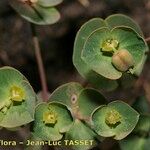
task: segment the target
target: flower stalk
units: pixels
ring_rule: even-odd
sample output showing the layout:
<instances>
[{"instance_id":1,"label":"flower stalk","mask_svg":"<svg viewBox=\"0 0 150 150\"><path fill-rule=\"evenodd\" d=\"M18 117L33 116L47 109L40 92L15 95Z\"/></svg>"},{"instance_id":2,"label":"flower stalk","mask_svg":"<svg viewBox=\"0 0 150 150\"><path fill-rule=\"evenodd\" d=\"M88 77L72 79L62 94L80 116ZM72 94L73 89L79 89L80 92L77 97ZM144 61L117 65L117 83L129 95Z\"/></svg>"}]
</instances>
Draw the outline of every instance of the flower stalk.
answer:
<instances>
[{"instance_id":1,"label":"flower stalk","mask_svg":"<svg viewBox=\"0 0 150 150\"><path fill-rule=\"evenodd\" d=\"M40 77L42 89L42 97L44 101L47 101L48 99L48 88L47 84L45 71L43 62L41 54L41 48L40 50L39 40L36 33L35 25L33 24L31 24L32 38L35 52L36 60L37 64Z\"/></svg>"}]
</instances>

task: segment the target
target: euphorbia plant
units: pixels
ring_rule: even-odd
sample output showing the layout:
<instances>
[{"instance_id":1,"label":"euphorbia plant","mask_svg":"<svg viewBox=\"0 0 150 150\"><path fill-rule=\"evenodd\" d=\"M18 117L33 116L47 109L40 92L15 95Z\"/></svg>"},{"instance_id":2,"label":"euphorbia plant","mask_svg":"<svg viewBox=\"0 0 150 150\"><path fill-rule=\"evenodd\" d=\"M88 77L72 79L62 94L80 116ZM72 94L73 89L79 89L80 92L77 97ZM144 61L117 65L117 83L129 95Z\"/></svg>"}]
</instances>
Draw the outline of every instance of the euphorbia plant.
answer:
<instances>
[{"instance_id":1,"label":"euphorbia plant","mask_svg":"<svg viewBox=\"0 0 150 150\"><path fill-rule=\"evenodd\" d=\"M120 100L116 100L112 102L108 100L97 90L91 87L84 87L78 83L72 82L63 85L59 87L50 95L49 100L45 94L42 98L43 102L39 102L37 97L27 79L18 71L10 67L4 67L0 69L0 127L13 128L22 126L33 121L31 133L33 141L40 140L45 142L50 141L60 141L62 142L61 146L76 150L87 150L96 146L106 138L110 137L120 141L120 146L123 150L128 148L131 149L130 143L131 144L138 141L144 141L140 149L144 148L146 150L146 142L149 142L150 121L149 112L144 113L136 108L137 104L140 108L144 108L140 104L134 103L133 108ZM148 51L148 47L144 39L143 33L137 24L130 18L124 15L119 14L113 15L104 20L100 18L92 19L83 25L77 34L74 46L73 59L73 63L81 75L101 89L108 90L115 89L119 84L124 76L128 75L134 77L131 79L137 79L142 71L146 58L146 52ZM54 23L59 19L59 14L54 6L60 3L63 0L11 0L10 3L13 8L24 18L29 22L40 25L46 25ZM47 92L45 79L44 70L40 53L40 48L35 29L35 25L32 24L32 33L39 70L41 76L41 80L43 91ZM85 141L90 141L90 144L85 144ZM68 140L68 144L64 142ZM37 148L42 150L42 147Z\"/></svg>"}]
</instances>

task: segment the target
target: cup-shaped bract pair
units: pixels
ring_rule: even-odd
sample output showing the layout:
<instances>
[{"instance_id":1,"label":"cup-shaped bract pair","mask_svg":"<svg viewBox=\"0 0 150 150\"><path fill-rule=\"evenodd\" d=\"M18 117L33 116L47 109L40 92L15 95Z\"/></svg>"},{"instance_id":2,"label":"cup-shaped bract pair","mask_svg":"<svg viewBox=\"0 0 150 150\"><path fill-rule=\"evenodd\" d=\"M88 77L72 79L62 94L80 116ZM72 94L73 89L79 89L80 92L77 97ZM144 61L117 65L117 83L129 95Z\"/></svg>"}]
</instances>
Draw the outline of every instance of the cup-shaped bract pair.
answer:
<instances>
[{"instance_id":1,"label":"cup-shaped bract pair","mask_svg":"<svg viewBox=\"0 0 150 150\"><path fill-rule=\"evenodd\" d=\"M44 25L56 23L59 20L60 16L59 12L57 10L54 6L55 6L62 2L62 0L9 0L11 6L25 19L30 22L35 23L33 24Z\"/></svg>"},{"instance_id":2,"label":"cup-shaped bract pair","mask_svg":"<svg viewBox=\"0 0 150 150\"><path fill-rule=\"evenodd\" d=\"M2 127L9 128L13 128L21 126L26 124L29 123L34 120L34 115L36 99L36 95L33 90L31 86L27 80L20 72L13 68L9 67L2 67L4 68L0 68L0 126Z\"/></svg>"},{"instance_id":3,"label":"cup-shaped bract pair","mask_svg":"<svg viewBox=\"0 0 150 150\"><path fill-rule=\"evenodd\" d=\"M52 141L56 141L62 139L63 135L66 131L68 131L71 126L73 122L73 120L70 112L65 105L64 105L60 103L50 102L52 103L43 103L39 104L36 108L35 115L34 129L33 134L39 138L45 141L51 140Z\"/></svg>"},{"instance_id":4,"label":"cup-shaped bract pair","mask_svg":"<svg viewBox=\"0 0 150 150\"><path fill-rule=\"evenodd\" d=\"M88 80L93 83L98 87L110 90L116 88L118 83L117 84L117 79L121 79L122 76L126 73L133 75L138 77L142 70L146 57L145 51L148 51L148 46L144 40L143 35L138 25L130 18L124 15L117 14L109 17L104 20L100 18L95 18L90 20L82 26L77 34L74 46L73 62L79 73Z\"/></svg>"},{"instance_id":5,"label":"cup-shaped bract pair","mask_svg":"<svg viewBox=\"0 0 150 150\"><path fill-rule=\"evenodd\" d=\"M117 140L120 140L124 138L132 132L138 122L139 118L139 114L131 107L127 104L121 101L115 101L110 103L106 106L101 106L98 108L93 112L92 117L93 127L98 134L99 135L105 137L112 137Z\"/></svg>"}]
</instances>

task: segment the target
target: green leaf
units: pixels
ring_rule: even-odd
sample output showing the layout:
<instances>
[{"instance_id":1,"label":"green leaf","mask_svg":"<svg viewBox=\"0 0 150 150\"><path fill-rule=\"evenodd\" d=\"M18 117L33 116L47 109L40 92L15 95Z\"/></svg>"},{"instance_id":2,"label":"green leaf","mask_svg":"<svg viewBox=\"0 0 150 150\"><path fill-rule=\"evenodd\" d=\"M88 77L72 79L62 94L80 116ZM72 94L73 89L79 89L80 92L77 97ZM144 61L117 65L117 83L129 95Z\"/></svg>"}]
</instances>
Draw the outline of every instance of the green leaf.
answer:
<instances>
[{"instance_id":1,"label":"green leaf","mask_svg":"<svg viewBox=\"0 0 150 150\"><path fill-rule=\"evenodd\" d=\"M37 3L42 6L45 7L50 7L55 6L61 3L63 0L38 0L38 2Z\"/></svg>"},{"instance_id":2,"label":"green leaf","mask_svg":"<svg viewBox=\"0 0 150 150\"><path fill-rule=\"evenodd\" d=\"M125 26L130 27L134 30L141 36L143 37L143 33L140 28L138 24L131 18L125 15L121 14L113 14L115 15L111 15L105 19L105 21L107 25L110 29L113 29L114 27L121 26Z\"/></svg>"},{"instance_id":3,"label":"green leaf","mask_svg":"<svg viewBox=\"0 0 150 150\"><path fill-rule=\"evenodd\" d=\"M87 126L82 122L79 120L75 120L74 124L72 126L68 132L66 133L65 138L66 141L65 146L72 148L76 150L85 150L93 148L95 145L96 147L96 139L97 135ZM75 144L75 140L76 142L78 144Z\"/></svg>"},{"instance_id":4,"label":"green leaf","mask_svg":"<svg viewBox=\"0 0 150 150\"><path fill-rule=\"evenodd\" d=\"M63 137L63 133L64 133L69 130L69 129L72 124L73 120L69 111L66 106L59 103L52 103L54 102L47 104L46 103L42 103L37 106L35 116L34 131L34 135L40 138L45 141L50 140L54 141L59 140ZM43 121L45 112L49 112L55 114L55 118L54 118L56 122L47 124L45 124L44 119Z\"/></svg>"},{"instance_id":5,"label":"green leaf","mask_svg":"<svg viewBox=\"0 0 150 150\"><path fill-rule=\"evenodd\" d=\"M142 115L141 114L140 119L135 129L134 129L132 134L128 137L123 140L122 140L119 142L122 150L127 150L125 149L131 150L147 150L149 149L150 139L149 135L150 129L150 116L148 115ZM137 144L135 145L137 145L135 149L133 147L133 145Z\"/></svg>"},{"instance_id":6,"label":"green leaf","mask_svg":"<svg viewBox=\"0 0 150 150\"><path fill-rule=\"evenodd\" d=\"M150 115L148 114L142 115L144 114L140 115L139 121L136 127L133 132L141 136L147 136L149 134L150 130Z\"/></svg>"},{"instance_id":7,"label":"green leaf","mask_svg":"<svg viewBox=\"0 0 150 150\"><path fill-rule=\"evenodd\" d=\"M40 25L44 25L53 24L57 22L59 20L60 16L59 12L54 8L52 7L43 7L37 4L30 5L25 3L19 2L21 1L12 0L10 3L13 8L25 19L30 22L33 23Z\"/></svg>"},{"instance_id":8,"label":"green leaf","mask_svg":"<svg viewBox=\"0 0 150 150\"><path fill-rule=\"evenodd\" d=\"M1 82L0 89L0 126L8 128L13 128L21 126L26 124L29 123L34 120L34 114L35 108L36 96L31 86L24 76L18 71L16 69L9 67L4 67L0 69L0 84Z\"/></svg>"},{"instance_id":9,"label":"green leaf","mask_svg":"<svg viewBox=\"0 0 150 150\"><path fill-rule=\"evenodd\" d=\"M119 142L120 144L121 150L149 150L150 141L150 137L146 138L142 138L138 136L132 135L124 139Z\"/></svg>"},{"instance_id":10,"label":"green leaf","mask_svg":"<svg viewBox=\"0 0 150 150\"><path fill-rule=\"evenodd\" d=\"M91 113L98 107L101 105L107 104L106 103L107 101L106 100L99 92L93 89L87 89L89 88L82 90L79 96L78 101L79 110L80 114L83 118L87 118L90 117Z\"/></svg>"},{"instance_id":11,"label":"green leaf","mask_svg":"<svg viewBox=\"0 0 150 150\"><path fill-rule=\"evenodd\" d=\"M107 91L107 92L115 90L118 86L118 82L115 80L111 80L102 76L91 70L86 76L86 78L94 87L98 89Z\"/></svg>"},{"instance_id":12,"label":"green leaf","mask_svg":"<svg viewBox=\"0 0 150 150\"><path fill-rule=\"evenodd\" d=\"M124 138L129 134L130 134L135 127L137 123L139 118L139 114L127 104L123 102L119 101L115 101L113 102L112 102L107 105L101 106L94 111L92 115L93 126L95 130L100 136L107 137L112 137L117 140L120 140Z\"/></svg>"},{"instance_id":13,"label":"green leaf","mask_svg":"<svg viewBox=\"0 0 150 150\"><path fill-rule=\"evenodd\" d=\"M150 140L150 135L149 137L150 129L150 115L141 115L139 121L137 125L131 134L131 135L124 139L119 142L120 144L121 149L124 150L149 150ZM136 147L132 146L135 145L136 145Z\"/></svg>"},{"instance_id":14,"label":"green leaf","mask_svg":"<svg viewBox=\"0 0 150 150\"><path fill-rule=\"evenodd\" d=\"M150 113L149 105L148 101L145 96L140 96L142 97L138 97L133 104L132 107L136 110L142 114L146 114Z\"/></svg>"},{"instance_id":15,"label":"green leaf","mask_svg":"<svg viewBox=\"0 0 150 150\"><path fill-rule=\"evenodd\" d=\"M134 72L135 75L139 76L141 73L144 67L144 65L146 61L147 57L148 58L146 53L149 51L148 46L147 47L145 51L145 55L144 53L143 57L137 66L135 71Z\"/></svg>"},{"instance_id":16,"label":"green leaf","mask_svg":"<svg viewBox=\"0 0 150 150\"><path fill-rule=\"evenodd\" d=\"M79 83L74 82L70 82L70 83L65 84L57 88L51 95L49 101L54 101L59 102L65 104L71 111L71 109L74 105L74 104L78 98L78 97L80 93L83 88Z\"/></svg>"},{"instance_id":17,"label":"green leaf","mask_svg":"<svg viewBox=\"0 0 150 150\"><path fill-rule=\"evenodd\" d=\"M41 145L25 145L24 150L42 150L43 148L43 146ZM41 139L38 137L33 134L35 133L31 133L29 137L27 137L29 138L25 140L28 141L26 140L34 141L35 143L39 141L43 142L42 139Z\"/></svg>"},{"instance_id":18,"label":"green leaf","mask_svg":"<svg viewBox=\"0 0 150 150\"><path fill-rule=\"evenodd\" d=\"M108 79L97 74L93 71L91 69L81 58L81 53L84 46L84 44L90 34L95 30L99 28L105 27L106 25L104 21L102 19L98 18L94 18L85 23L80 29L77 34L76 37L74 45L73 58L73 63L76 68L80 74L90 82L94 84L95 86L95 87L103 89L112 90L116 88L117 86L117 85L116 81L111 81Z\"/></svg>"},{"instance_id":19,"label":"green leaf","mask_svg":"<svg viewBox=\"0 0 150 150\"><path fill-rule=\"evenodd\" d=\"M124 73L120 79L119 82L120 80L120 84L122 88L127 89L132 88L132 87L135 83L137 79L137 77L133 76L133 75L128 73Z\"/></svg>"}]
</instances>

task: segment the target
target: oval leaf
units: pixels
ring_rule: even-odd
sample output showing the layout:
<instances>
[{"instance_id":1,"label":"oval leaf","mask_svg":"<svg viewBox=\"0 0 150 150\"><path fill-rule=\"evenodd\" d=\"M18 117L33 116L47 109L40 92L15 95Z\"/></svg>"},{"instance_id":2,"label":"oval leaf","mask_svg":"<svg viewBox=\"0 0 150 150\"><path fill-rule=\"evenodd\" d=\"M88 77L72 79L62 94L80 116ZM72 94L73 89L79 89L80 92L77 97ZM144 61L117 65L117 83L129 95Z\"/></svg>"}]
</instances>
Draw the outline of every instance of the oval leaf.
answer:
<instances>
[{"instance_id":1,"label":"oval leaf","mask_svg":"<svg viewBox=\"0 0 150 150\"><path fill-rule=\"evenodd\" d=\"M141 138L137 136L133 135L131 136L130 136L125 139L124 139L119 142L120 144L121 150L149 150L150 140L150 138ZM137 146L134 146L135 145Z\"/></svg>"},{"instance_id":2,"label":"oval leaf","mask_svg":"<svg viewBox=\"0 0 150 150\"><path fill-rule=\"evenodd\" d=\"M13 0L10 3L13 8L25 19L30 22L35 24L42 25L54 24L55 23L59 20L60 16L59 12L54 8L50 7L43 7L37 4L30 5L19 1Z\"/></svg>"},{"instance_id":3,"label":"oval leaf","mask_svg":"<svg viewBox=\"0 0 150 150\"><path fill-rule=\"evenodd\" d=\"M96 139L97 135L87 126L82 122L78 120L75 120L74 124L72 126L68 132L66 133L65 138L66 142L65 144L69 149L72 148L76 150L85 150L90 149L95 146L96 146ZM79 143L80 143L81 140L82 142L81 146L80 144L76 144L74 143L75 141ZM80 128L80 132L76 132L79 131Z\"/></svg>"}]
</instances>

